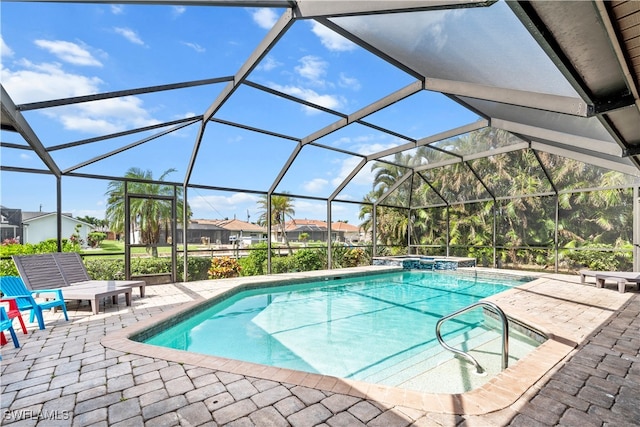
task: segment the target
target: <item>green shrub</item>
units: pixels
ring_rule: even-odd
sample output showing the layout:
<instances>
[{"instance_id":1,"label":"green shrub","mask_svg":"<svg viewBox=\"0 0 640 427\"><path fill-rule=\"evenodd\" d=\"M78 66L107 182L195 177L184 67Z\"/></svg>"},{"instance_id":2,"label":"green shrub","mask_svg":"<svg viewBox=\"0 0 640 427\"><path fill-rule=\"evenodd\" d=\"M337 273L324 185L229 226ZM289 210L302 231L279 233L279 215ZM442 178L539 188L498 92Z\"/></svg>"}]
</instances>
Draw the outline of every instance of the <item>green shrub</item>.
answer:
<instances>
[{"instance_id":1,"label":"green shrub","mask_svg":"<svg viewBox=\"0 0 640 427\"><path fill-rule=\"evenodd\" d=\"M92 232L87 235L88 244L93 248L95 248L99 246L102 241L106 239L107 236L106 233L100 232Z\"/></svg>"},{"instance_id":2,"label":"green shrub","mask_svg":"<svg viewBox=\"0 0 640 427\"><path fill-rule=\"evenodd\" d=\"M104 258L92 257L84 260L88 272L91 277L96 280L124 280L125 276L124 259ZM134 258L131 262L131 274L135 276L153 274L171 273L171 258L166 257L158 258L148 258ZM206 257L188 257L188 264L189 274L188 281L205 280L208 278L208 269L210 265L210 258ZM177 280L182 280L184 269L183 257L178 257L177 262Z\"/></svg>"},{"instance_id":3,"label":"green shrub","mask_svg":"<svg viewBox=\"0 0 640 427\"><path fill-rule=\"evenodd\" d=\"M248 256L240 259L239 263L241 267L240 276L253 276L266 274L266 263L268 256L267 247L267 243L261 243L250 246L250 251ZM272 253L272 264L275 257L275 253L272 248L271 255Z\"/></svg>"},{"instance_id":4,"label":"green shrub","mask_svg":"<svg viewBox=\"0 0 640 427\"><path fill-rule=\"evenodd\" d=\"M274 274L284 273L297 271L295 267L295 262L291 256L274 256L271 260L271 272ZM267 271L266 259L264 262L264 271Z\"/></svg>"},{"instance_id":5,"label":"green shrub","mask_svg":"<svg viewBox=\"0 0 640 427\"><path fill-rule=\"evenodd\" d=\"M320 270L326 268L326 255L325 251L310 249L300 249L293 254L291 262L291 271L309 271ZM272 264L272 271L273 269L273 262Z\"/></svg>"}]
</instances>

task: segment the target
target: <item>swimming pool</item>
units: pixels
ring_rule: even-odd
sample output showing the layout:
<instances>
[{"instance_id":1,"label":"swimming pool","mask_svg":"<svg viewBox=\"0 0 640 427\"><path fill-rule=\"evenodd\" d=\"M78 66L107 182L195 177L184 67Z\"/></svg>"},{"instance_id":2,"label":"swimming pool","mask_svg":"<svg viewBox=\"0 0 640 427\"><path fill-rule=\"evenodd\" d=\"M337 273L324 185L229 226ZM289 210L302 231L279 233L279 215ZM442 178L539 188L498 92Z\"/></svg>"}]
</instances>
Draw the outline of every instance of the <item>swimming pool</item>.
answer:
<instances>
[{"instance_id":1,"label":"swimming pool","mask_svg":"<svg viewBox=\"0 0 640 427\"><path fill-rule=\"evenodd\" d=\"M148 344L297 370L421 390L419 376L429 369L425 363L436 366L453 357L451 353L444 354L434 335L435 324L439 318L488 296L504 291L526 279L505 279L495 280L459 275L417 271L401 271L391 273L256 289L239 292L144 340ZM494 328L484 327L491 322L480 310L475 310L446 323L443 329L444 337L450 342L466 345L482 346L499 337Z\"/></svg>"}]
</instances>

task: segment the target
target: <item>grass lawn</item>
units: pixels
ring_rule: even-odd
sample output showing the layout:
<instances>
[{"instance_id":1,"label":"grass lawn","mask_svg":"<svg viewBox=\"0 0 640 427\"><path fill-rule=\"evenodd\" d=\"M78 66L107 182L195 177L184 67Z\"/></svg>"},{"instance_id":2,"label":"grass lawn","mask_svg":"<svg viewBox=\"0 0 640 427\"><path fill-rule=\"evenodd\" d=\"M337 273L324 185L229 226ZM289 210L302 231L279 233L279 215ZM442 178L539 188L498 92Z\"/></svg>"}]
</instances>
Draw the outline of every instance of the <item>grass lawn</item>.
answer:
<instances>
[{"instance_id":1,"label":"grass lawn","mask_svg":"<svg viewBox=\"0 0 640 427\"><path fill-rule=\"evenodd\" d=\"M100 245L99 248L83 251L83 254L90 254L113 253L124 253L124 241L108 240L103 240ZM148 253L145 247L131 247L131 253L135 255L143 255ZM158 254L171 254L171 247L158 247ZM198 249L198 246L194 245L189 245L187 249L192 250ZM182 245L178 245L178 251L182 251Z\"/></svg>"}]
</instances>

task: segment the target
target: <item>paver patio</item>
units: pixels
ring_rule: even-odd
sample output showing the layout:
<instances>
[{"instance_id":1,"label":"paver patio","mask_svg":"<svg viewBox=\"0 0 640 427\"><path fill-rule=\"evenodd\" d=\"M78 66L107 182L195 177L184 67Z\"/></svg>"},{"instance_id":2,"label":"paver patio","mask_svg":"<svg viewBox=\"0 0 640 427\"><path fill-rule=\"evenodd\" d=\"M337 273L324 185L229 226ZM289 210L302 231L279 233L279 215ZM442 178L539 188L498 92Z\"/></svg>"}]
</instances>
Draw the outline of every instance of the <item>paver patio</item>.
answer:
<instances>
[{"instance_id":1,"label":"paver patio","mask_svg":"<svg viewBox=\"0 0 640 427\"><path fill-rule=\"evenodd\" d=\"M195 282L148 286L146 298L135 297L131 307L125 306L123 297L117 306L108 301L99 314L92 315L88 304L68 303L70 322L65 322L61 313L46 313L47 330L39 330L31 324L29 336L17 333L22 346L15 350L11 343L2 347L1 383L2 425L25 426L316 426L409 426L467 425L472 426L591 425L640 426L640 411L637 400L640 390L640 298L637 291L620 294L614 288L597 289L593 283L580 284L579 276L545 275L536 281L490 298L513 316L535 320L536 326L553 335L553 344L528 356L509 369L502 379L480 390L460 395L418 395L406 391L325 378L319 381L312 375L288 375L280 380L270 379L269 368L239 374L247 367L237 362L215 369L216 358L201 356L178 362L158 349L147 354L126 338L129 331L168 315L178 307L213 295L236 284L235 280ZM548 361L550 353L559 358L552 364ZM533 376L540 379L524 385Z\"/></svg>"}]
</instances>

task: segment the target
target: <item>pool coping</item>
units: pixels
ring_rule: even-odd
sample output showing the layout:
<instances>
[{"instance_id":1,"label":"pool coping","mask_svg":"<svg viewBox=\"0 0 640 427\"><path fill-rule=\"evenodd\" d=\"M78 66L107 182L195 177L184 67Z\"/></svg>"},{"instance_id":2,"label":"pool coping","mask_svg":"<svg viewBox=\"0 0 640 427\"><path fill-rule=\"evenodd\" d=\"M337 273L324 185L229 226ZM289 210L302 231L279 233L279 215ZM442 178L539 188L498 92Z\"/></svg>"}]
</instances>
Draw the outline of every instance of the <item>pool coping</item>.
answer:
<instances>
[{"instance_id":1,"label":"pool coping","mask_svg":"<svg viewBox=\"0 0 640 427\"><path fill-rule=\"evenodd\" d=\"M142 320L131 326L102 337L101 344L110 349L252 377L296 385L373 400L389 406L401 406L429 412L453 414L481 415L503 409L513 404L574 350L579 342L571 338L571 331L564 329L562 324L547 321L525 309L521 310L514 306L501 306L508 316L526 324L547 336L548 340L511 366L501 372L482 386L468 392L455 394L427 393L323 375L263 365L150 345L130 339L155 325L174 318L181 313L193 310L204 304L210 304L210 300L236 289L253 288L260 286L325 277L364 275L389 271L401 271L396 267L375 267L277 275L235 279L215 282L218 286L210 297L186 303L151 318ZM507 301L520 292L533 289L537 283L548 279L542 277L486 299L494 302ZM190 283L180 283L185 287Z\"/></svg>"}]
</instances>

